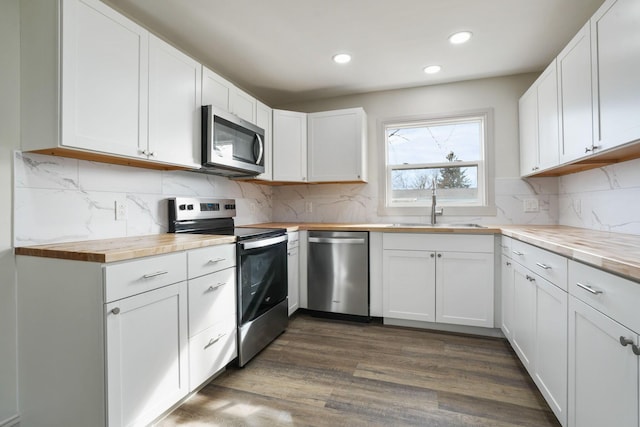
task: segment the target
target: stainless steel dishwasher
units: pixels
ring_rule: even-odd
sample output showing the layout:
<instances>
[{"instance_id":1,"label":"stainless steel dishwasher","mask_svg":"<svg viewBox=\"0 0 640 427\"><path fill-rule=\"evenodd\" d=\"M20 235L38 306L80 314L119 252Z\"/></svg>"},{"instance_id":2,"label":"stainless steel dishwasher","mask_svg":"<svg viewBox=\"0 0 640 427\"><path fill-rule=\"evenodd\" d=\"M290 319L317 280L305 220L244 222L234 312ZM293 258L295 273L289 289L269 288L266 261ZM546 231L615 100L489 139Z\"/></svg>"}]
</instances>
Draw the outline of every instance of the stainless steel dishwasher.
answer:
<instances>
[{"instance_id":1,"label":"stainless steel dishwasher","mask_svg":"<svg viewBox=\"0 0 640 427\"><path fill-rule=\"evenodd\" d=\"M308 309L325 312L369 317L369 236L367 232L313 231L309 231L308 238Z\"/></svg>"}]
</instances>

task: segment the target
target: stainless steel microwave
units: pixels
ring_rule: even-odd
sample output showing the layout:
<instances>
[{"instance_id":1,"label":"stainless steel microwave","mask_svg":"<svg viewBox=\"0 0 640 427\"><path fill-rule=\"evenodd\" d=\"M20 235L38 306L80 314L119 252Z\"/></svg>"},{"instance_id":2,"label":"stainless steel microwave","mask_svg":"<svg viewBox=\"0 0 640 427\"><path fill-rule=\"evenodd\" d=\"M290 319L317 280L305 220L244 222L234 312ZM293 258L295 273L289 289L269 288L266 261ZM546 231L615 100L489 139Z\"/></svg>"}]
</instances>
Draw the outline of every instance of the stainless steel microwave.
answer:
<instances>
[{"instance_id":1,"label":"stainless steel microwave","mask_svg":"<svg viewBox=\"0 0 640 427\"><path fill-rule=\"evenodd\" d=\"M208 105L202 107L202 168L197 171L232 177L253 176L264 173L264 141L265 135L263 129L226 111Z\"/></svg>"}]
</instances>

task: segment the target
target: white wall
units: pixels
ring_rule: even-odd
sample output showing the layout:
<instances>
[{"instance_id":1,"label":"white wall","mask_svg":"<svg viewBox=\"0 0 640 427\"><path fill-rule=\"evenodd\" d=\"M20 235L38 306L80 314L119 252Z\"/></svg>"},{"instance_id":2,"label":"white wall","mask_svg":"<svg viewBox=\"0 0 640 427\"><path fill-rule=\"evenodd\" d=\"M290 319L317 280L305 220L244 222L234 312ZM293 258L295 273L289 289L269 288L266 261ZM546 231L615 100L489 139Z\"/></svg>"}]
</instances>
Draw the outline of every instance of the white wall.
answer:
<instances>
[{"instance_id":1,"label":"white wall","mask_svg":"<svg viewBox=\"0 0 640 427\"><path fill-rule=\"evenodd\" d=\"M567 225L598 230L640 235L640 159L638 159L565 176L559 178L559 224Z\"/></svg>"},{"instance_id":2,"label":"white wall","mask_svg":"<svg viewBox=\"0 0 640 427\"><path fill-rule=\"evenodd\" d=\"M427 221L427 213L409 218L383 216L378 211L380 194L379 186L384 185L379 176L382 160L380 156L381 152L380 123L390 118L448 113L493 108L494 126L493 157L494 163L496 216L472 217L446 217L446 208L443 222L474 221L488 224L513 223L557 224L557 178L543 178L524 180L519 179L518 116L518 99L536 78L536 73L504 77L476 80L432 86L369 93L281 106L278 108L310 112L362 106L368 114L369 184L341 185L308 185L276 187L274 191L274 219L283 221L374 222ZM540 213L524 213L522 206L524 198L537 198L540 206ZM312 202L312 213L305 212L305 202Z\"/></svg>"},{"instance_id":3,"label":"white wall","mask_svg":"<svg viewBox=\"0 0 640 427\"><path fill-rule=\"evenodd\" d=\"M19 0L1 0L0 5L0 61L2 72L0 79L0 202L0 264L0 425L10 424L10 420L16 418L18 411L17 397L16 318L16 288L14 260L12 245L12 153L19 143L19 81Z\"/></svg>"}]
</instances>

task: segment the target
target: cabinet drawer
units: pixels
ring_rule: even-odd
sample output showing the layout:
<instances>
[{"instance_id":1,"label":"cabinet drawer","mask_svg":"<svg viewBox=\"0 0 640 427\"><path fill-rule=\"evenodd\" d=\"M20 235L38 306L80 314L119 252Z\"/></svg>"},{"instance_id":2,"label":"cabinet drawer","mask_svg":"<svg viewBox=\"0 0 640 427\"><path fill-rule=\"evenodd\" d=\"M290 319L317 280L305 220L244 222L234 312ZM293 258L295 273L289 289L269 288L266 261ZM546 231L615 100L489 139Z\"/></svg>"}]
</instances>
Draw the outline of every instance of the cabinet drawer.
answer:
<instances>
[{"instance_id":1,"label":"cabinet drawer","mask_svg":"<svg viewBox=\"0 0 640 427\"><path fill-rule=\"evenodd\" d=\"M235 254L235 244L226 244L188 251L188 277L193 278L225 269L236 265Z\"/></svg>"},{"instance_id":2,"label":"cabinet drawer","mask_svg":"<svg viewBox=\"0 0 640 427\"><path fill-rule=\"evenodd\" d=\"M478 252L493 253L494 247L494 235L472 235L450 234L410 233L383 233L383 249L388 250L415 250L438 251L461 252Z\"/></svg>"},{"instance_id":3,"label":"cabinet drawer","mask_svg":"<svg viewBox=\"0 0 640 427\"><path fill-rule=\"evenodd\" d=\"M190 391L194 390L209 378L224 367L237 356L236 333L235 322L231 321L219 324L205 330L193 337L189 339Z\"/></svg>"},{"instance_id":4,"label":"cabinet drawer","mask_svg":"<svg viewBox=\"0 0 640 427\"><path fill-rule=\"evenodd\" d=\"M236 308L235 275L235 268L232 267L221 271L189 280L188 287L189 313L189 336L192 337L215 324L223 321L229 317L235 319Z\"/></svg>"},{"instance_id":5,"label":"cabinet drawer","mask_svg":"<svg viewBox=\"0 0 640 427\"><path fill-rule=\"evenodd\" d=\"M104 270L105 302L109 302L186 280L187 276L186 253L179 252L170 254L152 257L148 257L120 263L105 265Z\"/></svg>"},{"instance_id":6,"label":"cabinet drawer","mask_svg":"<svg viewBox=\"0 0 640 427\"><path fill-rule=\"evenodd\" d=\"M637 313L637 304L640 299L640 284L572 260L569 263L569 293L601 312L636 332L640 332L640 317Z\"/></svg>"},{"instance_id":7,"label":"cabinet drawer","mask_svg":"<svg viewBox=\"0 0 640 427\"><path fill-rule=\"evenodd\" d=\"M537 274L564 290L567 291L567 258L523 242L513 239L512 244L511 258L518 262Z\"/></svg>"}]
</instances>

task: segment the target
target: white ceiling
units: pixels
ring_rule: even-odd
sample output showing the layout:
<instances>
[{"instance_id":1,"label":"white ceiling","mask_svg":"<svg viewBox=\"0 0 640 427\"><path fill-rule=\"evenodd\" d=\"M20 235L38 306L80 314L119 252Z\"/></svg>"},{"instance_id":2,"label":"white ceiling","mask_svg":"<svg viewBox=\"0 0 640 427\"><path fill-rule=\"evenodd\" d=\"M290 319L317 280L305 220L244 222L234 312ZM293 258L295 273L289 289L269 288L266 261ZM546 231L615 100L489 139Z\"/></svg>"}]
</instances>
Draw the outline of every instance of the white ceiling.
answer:
<instances>
[{"instance_id":1,"label":"white ceiling","mask_svg":"<svg viewBox=\"0 0 640 427\"><path fill-rule=\"evenodd\" d=\"M312 99L379 90L418 86L471 79L540 71L549 63L603 2L603 0L104 0L271 106ZM455 46L448 43L448 35L460 30L471 30L475 35L467 44ZM336 52L348 52L354 57L348 65L337 65L330 59ZM435 75L424 75L422 68L431 64L442 65L442 71Z\"/></svg>"}]
</instances>

